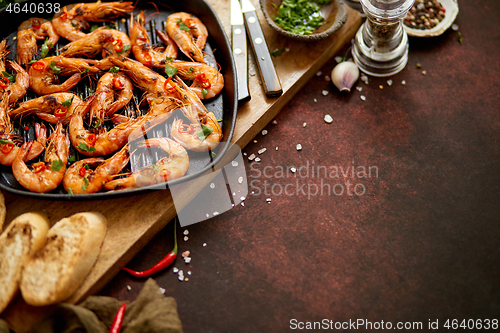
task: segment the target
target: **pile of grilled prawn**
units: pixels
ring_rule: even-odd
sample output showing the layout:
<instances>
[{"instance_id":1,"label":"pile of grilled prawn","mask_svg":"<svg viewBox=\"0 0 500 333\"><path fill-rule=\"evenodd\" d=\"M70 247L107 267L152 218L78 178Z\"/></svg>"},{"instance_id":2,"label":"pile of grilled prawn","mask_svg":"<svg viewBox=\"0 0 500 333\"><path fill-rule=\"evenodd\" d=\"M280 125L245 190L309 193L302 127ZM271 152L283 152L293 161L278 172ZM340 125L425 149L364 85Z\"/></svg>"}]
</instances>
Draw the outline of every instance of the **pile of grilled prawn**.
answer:
<instances>
[{"instance_id":1,"label":"pile of grilled prawn","mask_svg":"<svg viewBox=\"0 0 500 333\"><path fill-rule=\"evenodd\" d=\"M220 71L205 61L204 50L208 35L207 29L199 18L184 12L173 13L167 18L164 31L155 31L163 46L152 44L146 29L146 18L143 11L134 13L133 2L99 2L92 3L79 3L63 7L51 20L33 17L20 24L16 38L16 60L8 60L7 39L0 43L0 130L0 164L11 166L14 177L25 189L40 193L51 192L61 185L70 194L84 194L142 187L165 182L184 176L189 168L188 150L195 152L209 152L217 146L222 137L222 131L216 116L205 108L202 100L212 98L220 93L225 84ZM133 172L121 172L130 161L133 153L150 148L160 149L167 155L155 163ZM13 123L28 116L33 117L36 140L28 141L17 135ZM144 139L144 134L150 129L174 116L169 137ZM129 34L104 26L91 26L91 22L106 22L120 17L129 18ZM85 77L94 80L95 90L86 99L71 91ZM143 91L141 99L148 112L136 112L137 116L130 118L130 103L135 89ZM77 150L84 159L70 161L70 147ZM29 89L39 97L20 102ZM42 161L30 162L41 155L44 151ZM47 138L47 126L52 127L51 135ZM183 61L177 58L184 53Z\"/></svg>"}]
</instances>

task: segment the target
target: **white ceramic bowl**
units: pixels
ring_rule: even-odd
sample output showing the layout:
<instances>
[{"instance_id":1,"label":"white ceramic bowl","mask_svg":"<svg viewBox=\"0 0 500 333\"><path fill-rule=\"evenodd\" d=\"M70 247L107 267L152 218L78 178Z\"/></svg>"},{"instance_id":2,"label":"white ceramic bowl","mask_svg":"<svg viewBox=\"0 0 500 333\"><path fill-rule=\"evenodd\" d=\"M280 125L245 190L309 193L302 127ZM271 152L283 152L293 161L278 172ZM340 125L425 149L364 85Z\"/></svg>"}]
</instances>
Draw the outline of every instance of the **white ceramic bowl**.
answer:
<instances>
[{"instance_id":1,"label":"white ceramic bowl","mask_svg":"<svg viewBox=\"0 0 500 333\"><path fill-rule=\"evenodd\" d=\"M402 25L409 36L418 37L432 37L441 35L445 31L452 25L458 15L459 9L458 5L457 0L440 0L440 2L446 10L444 19L441 22L431 29L422 30L409 27L404 24Z\"/></svg>"}]
</instances>

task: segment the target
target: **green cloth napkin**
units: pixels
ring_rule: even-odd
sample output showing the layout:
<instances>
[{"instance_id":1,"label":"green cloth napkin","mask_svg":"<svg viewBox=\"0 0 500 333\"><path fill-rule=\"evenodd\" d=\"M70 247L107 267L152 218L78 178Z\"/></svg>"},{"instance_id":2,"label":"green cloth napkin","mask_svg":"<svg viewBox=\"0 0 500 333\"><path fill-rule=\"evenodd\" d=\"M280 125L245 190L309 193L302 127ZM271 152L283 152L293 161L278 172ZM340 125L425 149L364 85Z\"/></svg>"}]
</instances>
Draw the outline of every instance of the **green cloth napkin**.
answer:
<instances>
[{"instance_id":1,"label":"green cloth napkin","mask_svg":"<svg viewBox=\"0 0 500 333\"><path fill-rule=\"evenodd\" d=\"M91 296L78 305L74 305L63 303L59 305L33 328L29 333L105 333L109 331L116 313L123 302L110 297L102 296ZM135 301L127 304L121 331L123 333L182 333L182 325L177 312L177 305L175 299L171 297L166 297L160 292L159 287L153 279L148 279ZM1 323L0 324L0 333L3 333Z\"/></svg>"}]
</instances>

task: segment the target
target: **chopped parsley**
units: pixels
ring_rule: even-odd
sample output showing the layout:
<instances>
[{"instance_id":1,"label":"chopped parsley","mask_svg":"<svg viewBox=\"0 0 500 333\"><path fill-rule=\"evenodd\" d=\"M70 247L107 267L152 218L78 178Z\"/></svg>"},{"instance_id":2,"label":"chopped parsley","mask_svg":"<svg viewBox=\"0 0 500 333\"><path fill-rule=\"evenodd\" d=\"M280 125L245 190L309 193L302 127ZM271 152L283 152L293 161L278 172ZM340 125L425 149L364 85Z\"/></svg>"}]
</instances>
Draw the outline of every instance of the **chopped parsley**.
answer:
<instances>
[{"instance_id":1,"label":"chopped parsley","mask_svg":"<svg viewBox=\"0 0 500 333\"><path fill-rule=\"evenodd\" d=\"M83 191L86 191L87 189L87 185L88 187L89 181L88 179L85 175L84 177L84 181L85 183L81 186L83 187L81 187Z\"/></svg>"},{"instance_id":2,"label":"chopped parsley","mask_svg":"<svg viewBox=\"0 0 500 333\"><path fill-rule=\"evenodd\" d=\"M62 71L63 70L55 65L55 61L51 61L49 65L52 70L53 70L55 74L60 74Z\"/></svg>"},{"instance_id":3,"label":"chopped parsley","mask_svg":"<svg viewBox=\"0 0 500 333\"><path fill-rule=\"evenodd\" d=\"M117 51L118 54L122 54L124 52L128 51L131 47L131 45L125 45L122 49L121 51Z\"/></svg>"},{"instance_id":4,"label":"chopped parsley","mask_svg":"<svg viewBox=\"0 0 500 333\"><path fill-rule=\"evenodd\" d=\"M283 0L278 10L278 15L274 15L274 20L276 24L285 30L295 34L304 35L308 35L325 23L320 13L321 5L327 5L331 0L316 0L312 1L306 0Z\"/></svg>"},{"instance_id":5,"label":"chopped parsley","mask_svg":"<svg viewBox=\"0 0 500 333\"><path fill-rule=\"evenodd\" d=\"M80 142L77 148L82 151L90 152L91 153L97 150L95 149L97 148L90 146L89 146L81 142Z\"/></svg>"},{"instance_id":6,"label":"chopped parsley","mask_svg":"<svg viewBox=\"0 0 500 333\"><path fill-rule=\"evenodd\" d=\"M177 74L177 68L174 67L167 64L165 66L165 74L169 77L171 77Z\"/></svg>"},{"instance_id":7,"label":"chopped parsley","mask_svg":"<svg viewBox=\"0 0 500 333\"><path fill-rule=\"evenodd\" d=\"M17 74L12 74L12 75L5 71L2 71L2 74L8 79L10 83L14 83L16 80Z\"/></svg>"},{"instance_id":8,"label":"chopped parsley","mask_svg":"<svg viewBox=\"0 0 500 333\"><path fill-rule=\"evenodd\" d=\"M68 194L73 195L74 194L71 188L68 188Z\"/></svg>"},{"instance_id":9,"label":"chopped parsley","mask_svg":"<svg viewBox=\"0 0 500 333\"><path fill-rule=\"evenodd\" d=\"M73 95L70 99L66 100L61 103L62 105L63 106L67 108L71 106L71 105L73 101L74 97Z\"/></svg>"},{"instance_id":10,"label":"chopped parsley","mask_svg":"<svg viewBox=\"0 0 500 333\"><path fill-rule=\"evenodd\" d=\"M206 98L206 96L208 93L208 92L204 87L202 90L203 97Z\"/></svg>"},{"instance_id":11,"label":"chopped parsley","mask_svg":"<svg viewBox=\"0 0 500 333\"><path fill-rule=\"evenodd\" d=\"M67 160L71 163L72 163L76 161L76 156L72 156Z\"/></svg>"},{"instance_id":12,"label":"chopped parsley","mask_svg":"<svg viewBox=\"0 0 500 333\"><path fill-rule=\"evenodd\" d=\"M41 58L45 58L47 55L50 49L53 48L53 44L48 41L48 37L43 44L41 48Z\"/></svg>"},{"instance_id":13,"label":"chopped parsley","mask_svg":"<svg viewBox=\"0 0 500 333\"><path fill-rule=\"evenodd\" d=\"M201 125L202 129L200 132L196 133L196 135L200 140L202 143L213 131L214 130L210 128L203 124Z\"/></svg>"},{"instance_id":14,"label":"chopped parsley","mask_svg":"<svg viewBox=\"0 0 500 333\"><path fill-rule=\"evenodd\" d=\"M88 73L89 71L88 67L87 69L86 69L81 72L80 71L80 75L84 75Z\"/></svg>"},{"instance_id":15,"label":"chopped parsley","mask_svg":"<svg viewBox=\"0 0 500 333\"><path fill-rule=\"evenodd\" d=\"M179 22L178 24L180 28L181 29L185 31L190 31L190 28L183 22Z\"/></svg>"},{"instance_id":16,"label":"chopped parsley","mask_svg":"<svg viewBox=\"0 0 500 333\"><path fill-rule=\"evenodd\" d=\"M115 73L119 72L120 69L118 68L120 67L114 66L110 68L109 71L111 73Z\"/></svg>"},{"instance_id":17,"label":"chopped parsley","mask_svg":"<svg viewBox=\"0 0 500 333\"><path fill-rule=\"evenodd\" d=\"M91 32L92 32L99 28L99 26L97 25L92 25L90 31Z\"/></svg>"},{"instance_id":18,"label":"chopped parsley","mask_svg":"<svg viewBox=\"0 0 500 333\"><path fill-rule=\"evenodd\" d=\"M58 159L53 161L51 166L51 170L56 172L60 171L60 170L64 164L62 160Z\"/></svg>"}]
</instances>

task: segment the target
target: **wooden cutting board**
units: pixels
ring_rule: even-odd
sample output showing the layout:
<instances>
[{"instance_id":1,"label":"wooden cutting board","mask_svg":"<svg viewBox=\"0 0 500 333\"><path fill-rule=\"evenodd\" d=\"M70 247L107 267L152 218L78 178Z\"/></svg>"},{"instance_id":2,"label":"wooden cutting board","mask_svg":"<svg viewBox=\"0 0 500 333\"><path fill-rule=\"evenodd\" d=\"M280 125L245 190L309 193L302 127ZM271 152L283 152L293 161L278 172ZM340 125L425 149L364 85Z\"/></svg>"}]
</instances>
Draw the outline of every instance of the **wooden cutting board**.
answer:
<instances>
[{"instance_id":1,"label":"wooden cutting board","mask_svg":"<svg viewBox=\"0 0 500 333\"><path fill-rule=\"evenodd\" d=\"M108 218L108 231L98 261L84 283L69 300L70 303L77 303L90 295L98 292L176 215L176 209L181 210L215 175L197 182L181 185L181 199L175 201L175 206L168 190L158 191L136 196L100 201L69 202L63 201L46 201L6 194L7 222L27 211L45 211L53 223L64 217L83 211L99 211ZM351 40L363 21L358 12L348 8L348 20L340 30L327 39L317 42L299 42L282 37L268 26L262 14L257 0L252 0L257 10L270 51L284 49L288 50L273 60L283 87L283 95L277 98L268 98L264 95L252 56L249 65L249 85L252 98L249 102L239 108L236 126L232 142L243 148L264 128L321 67L347 43ZM2 315L16 332L22 332L40 315L47 309L27 306L19 296L5 311ZM230 36L230 0L208 0L220 18L228 36ZM233 157L229 151L227 157Z\"/></svg>"}]
</instances>

